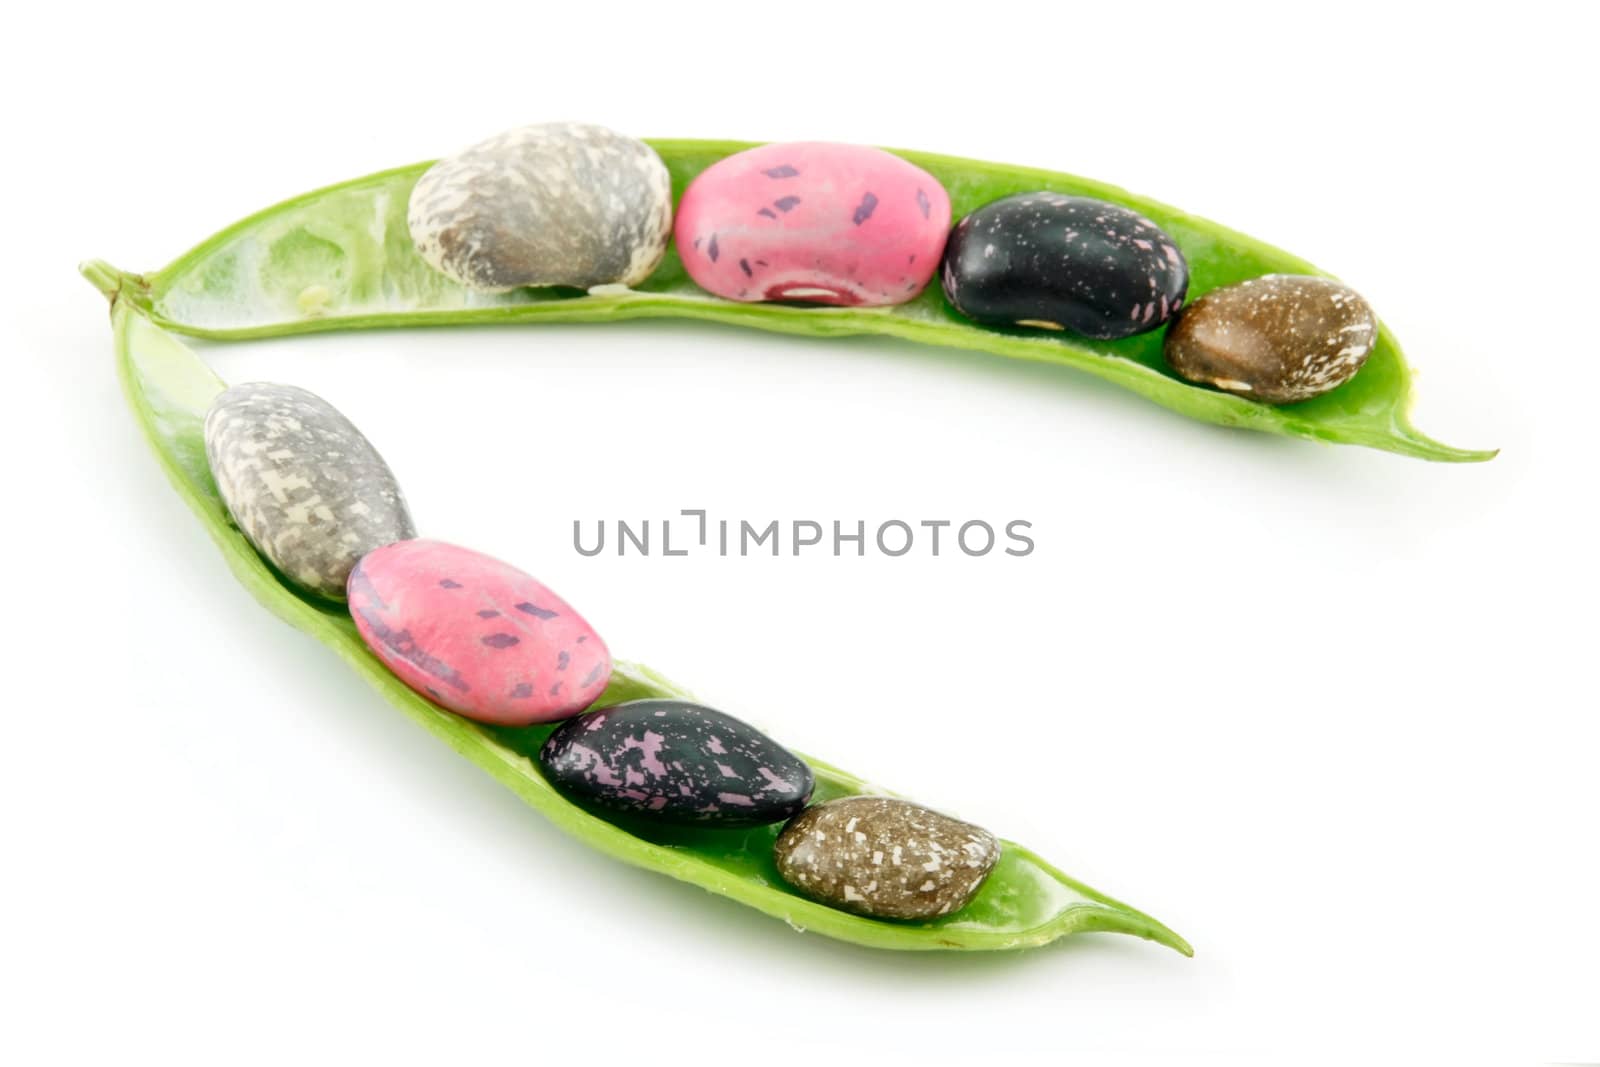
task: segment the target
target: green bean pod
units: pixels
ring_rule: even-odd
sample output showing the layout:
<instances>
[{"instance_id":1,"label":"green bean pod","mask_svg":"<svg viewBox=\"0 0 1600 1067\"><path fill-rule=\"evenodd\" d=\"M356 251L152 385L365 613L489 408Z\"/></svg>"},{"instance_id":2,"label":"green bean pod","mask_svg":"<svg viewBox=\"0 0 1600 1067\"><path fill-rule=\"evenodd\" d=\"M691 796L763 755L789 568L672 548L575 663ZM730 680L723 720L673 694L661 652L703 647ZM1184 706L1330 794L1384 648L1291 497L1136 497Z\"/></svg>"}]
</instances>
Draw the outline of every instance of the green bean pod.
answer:
<instances>
[{"instance_id":1,"label":"green bean pod","mask_svg":"<svg viewBox=\"0 0 1600 1067\"><path fill-rule=\"evenodd\" d=\"M1081 884L1019 845L1004 843L1001 859L976 898L958 913L933 922L900 923L866 918L807 900L786 887L772 858L777 825L729 831L620 826L593 815L562 797L536 769L532 757L557 724L510 728L479 724L442 710L406 686L368 650L343 607L299 594L273 571L232 523L208 466L203 437L204 414L225 386L190 349L153 322L145 308L148 291L135 280L90 263L83 271L111 300L116 359L127 400L173 487L203 524L237 578L268 609L331 648L392 704L486 771L563 830L617 859L685 881L783 920L796 928L871 947L905 950L959 949L986 950L1039 946L1074 932L1102 931L1132 934L1192 955L1188 943L1158 921ZM692 699L688 693L644 667L619 661L597 707L644 698ZM815 801L881 791L854 776L805 756L816 777Z\"/></svg>"},{"instance_id":2,"label":"green bean pod","mask_svg":"<svg viewBox=\"0 0 1600 1067\"><path fill-rule=\"evenodd\" d=\"M714 297L694 285L675 251L637 288L606 287L590 292L524 289L502 294L471 292L431 269L415 251L406 221L410 189L430 164L421 163L335 185L283 202L221 231L158 271L140 276L99 267L152 322L176 332L215 339L259 338L326 330L417 325L619 321L651 317L696 319L809 336L877 335L1073 367L1101 377L1185 416L1220 425L1382 449L1431 460L1467 462L1491 459L1495 451L1462 450L1433 441L1410 424L1411 375L1391 331L1382 327L1374 351L1353 379L1331 392L1301 403L1277 407L1191 384L1173 374L1162 357L1160 330L1112 342L981 326L957 316L934 285L906 304L890 307L815 307L737 303ZM1272 273L1321 273L1298 258L1195 216L1102 183L1059 173L914 152L896 153L939 178L951 196L956 218L1000 197L1036 189L1099 198L1123 205L1154 221L1174 239L1190 265L1190 299L1225 285ZM651 140L671 172L675 199L703 168L751 145L724 141Z\"/></svg>"}]
</instances>

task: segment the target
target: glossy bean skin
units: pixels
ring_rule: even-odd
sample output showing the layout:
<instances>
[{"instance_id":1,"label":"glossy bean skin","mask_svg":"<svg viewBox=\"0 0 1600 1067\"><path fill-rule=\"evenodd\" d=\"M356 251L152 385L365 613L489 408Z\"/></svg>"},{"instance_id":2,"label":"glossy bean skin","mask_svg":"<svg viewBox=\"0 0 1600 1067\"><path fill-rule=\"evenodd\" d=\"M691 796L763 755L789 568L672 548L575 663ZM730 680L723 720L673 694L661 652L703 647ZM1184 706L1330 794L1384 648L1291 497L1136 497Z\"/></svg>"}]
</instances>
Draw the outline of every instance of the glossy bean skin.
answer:
<instances>
[{"instance_id":1,"label":"glossy bean skin","mask_svg":"<svg viewBox=\"0 0 1600 1067\"><path fill-rule=\"evenodd\" d=\"M386 172L301 197L221 232L165 269L137 276L91 262L84 273L112 302L112 321L128 402L174 487L216 541L226 562L262 604L329 645L396 707L485 769L571 834L616 857L694 883L805 928L859 943L899 949L1018 947L1084 929L1116 929L1182 945L1170 931L1069 879L1017 845L1005 844L995 871L955 922L898 927L811 902L772 883L768 852L695 839L652 840L593 818L551 788L528 762L550 727L493 728L449 713L400 682L364 646L349 619L308 604L271 571L230 523L203 462L195 399L223 388L166 330L224 339L375 326L526 321L609 321L655 315L696 318L825 336L861 331L1070 364L1198 419L1283 433L1360 443L1440 459L1488 458L1447 448L1416 434L1402 418L1409 380L1392 338L1382 335L1372 357L1350 386L1289 413L1156 374L1139 339L1100 346L1065 344L1056 336L1017 337L953 320L934 293L881 316L853 310L730 305L687 287L680 268L662 270L655 289L567 298L520 290L494 302L481 301L399 250L405 214L395 214L423 167ZM1172 231L1196 270L1199 292L1271 270L1309 269L1289 256L1146 201L1140 208ZM1115 196L1118 192L1066 176L922 156L966 210L996 195L1049 186ZM661 142L677 183L742 145ZM603 701L686 695L647 671L619 667ZM820 800L867 789L863 781L814 761ZM326 236L317 256L294 257L291 238L313 231ZM354 285L336 286L322 263L353 266ZM273 274L217 269L228 262L277 264Z\"/></svg>"},{"instance_id":2,"label":"glossy bean skin","mask_svg":"<svg viewBox=\"0 0 1600 1067\"><path fill-rule=\"evenodd\" d=\"M1354 290L1332 279L1318 276L1270 275L1213 291L1187 308L1165 339L1164 354L1169 365L1186 379L1276 404L1301 403L1336 389L1356 375L1378 342L1378 320L1369 305Z\"/></svg>"},{"instance_id":3,"label":"glossy bean skin","mask_svg":"<svg viewBox=\"0 0 1600 1067\"><path fill-rule=\"evenodd\" d=\"M84 267L98 289L128 301L165 329L215 339L241 339L333 330L420 325L561 322L611 323L643 318L693 319L822 338L874 335L1065 366L1107 381L1187 417L1241 429L1378 448L1431 460L1469 463L1493 458L1494 452L1453 448L1426 437L1410 422L1411 377L1395 338L1382 328L1372 354L1347 386L1287 410L1197 384L1165 371L1158 337L1148 334L1100 342L1063 331L990 328L952 311L938 287L928 286L915 299L889 308L800 306L719 300L693 282L676 251L669 250L658 269L632 290L604 289L582 296L526 287L489 298L447 278L417 255L407 223L406 204L427 163L385 171L305 194L228 227L158 271L134 274L95 261ZM949 194L957 218L1005 196L1043 191L1116 203L1154 222L1173 239L1189 267L1191 296L1265 273L1316 273L1306 261L1180 210L1088 178L1010 165L898 150L894 154L934 176ZM678 191L722 159L756 146L733 141L651 140Z\"/></svg>"},{"instance_id":4,"label":"glossy bean skin","mask_svg":"<svg viewBox=\"0 0 1600 1067\"><path fill-rule=\"evenodd\" d=\"M1165 324L1183 304L1189 281L1188 265L1172 238L1150 220L1126 208L1101 200L1037 191L1004 198L982 206L960 220L949 238L941 271L942 288L951 305L964 316L986 324L1068 332L1088 338L1114 340L1154 330Z\"/></svg>"},{"instance_id":5,"label":"glossy bean skin","mask_svg":"<svg viewBox=\"0 0 1600 1067\"><path fill-rule=\"evenodd\" d=\"M230 520L204 458L203 423L206 408L226 388L196 355L150 318L140 305L141 286L90 263L84 272L100 290L114 297L111 314L117 366L133 416L178 495L214 541L229 569L265 608L327 645L392 705L488 773L564 831L614 858L693 884L811 933L870 947L903 951L1012 949L1042 945L1079 931L1115 931L1153 940L1190 955L1188 943L1159 922L1075 880L1020 845L1004 842L999 862L975 898L953 916L910 926L857 915L811 900L781 882L774 870L772 826L731 833L665 826L653 833L622 827L570 801L537 770L533 759L553 728L548 725L508 726L476 722L450 711L407 684L370 650L349 614L309 602L266 565ZM643 699L692 700L686 691L637 664L615 663L600 706ZM817 801L873 791L863 780L816 759L801 756L814 772Z\"/></svg>"},{"instance_id":6,"label":"glossy bean skin","mask_svg":"<svg viewBox=\"0 0 1600 1067\"><path fill-rule=\"evenodd\" d=\"M734 302L789 301L848 306L890 306L913 300L933 278L949 227L951 200L941 184L929 173L888 152L866 146L805 142L766 145L730 156L701 171L682 196L675 225L678 254L697 285Z\"/></svg>"},{"instance_id":7,"label":"glossy bean skin","mask_svg":"<svg viewBox=\"0 0 1600 1067\"><path fill-rule=\"evenodd\" d=\"M647 700L616 705L580 715L563 724L539 750L539 764L548 778L564 793L584 806L665 823L737 829L782 821L802 810L814 787L813 774L805 762L750 725L715 709L683 701Z\"/></svg>"},{"instance_id":8,"label":"glossy bean skin","mask_svg":"<svg viewBox=\"0 0 1600 1067\"><path fill-rule=\"evenodd\" d=\"M349 607L358 631L374 654L406 684L450 710L480 722L517 725L566 719L589 706L605 690L611 667L610 653L594 629L566 602L532 576L484 554L440 541L411 539L369 553L352 570L349 581Z\"/></svg>"}]
</instances>

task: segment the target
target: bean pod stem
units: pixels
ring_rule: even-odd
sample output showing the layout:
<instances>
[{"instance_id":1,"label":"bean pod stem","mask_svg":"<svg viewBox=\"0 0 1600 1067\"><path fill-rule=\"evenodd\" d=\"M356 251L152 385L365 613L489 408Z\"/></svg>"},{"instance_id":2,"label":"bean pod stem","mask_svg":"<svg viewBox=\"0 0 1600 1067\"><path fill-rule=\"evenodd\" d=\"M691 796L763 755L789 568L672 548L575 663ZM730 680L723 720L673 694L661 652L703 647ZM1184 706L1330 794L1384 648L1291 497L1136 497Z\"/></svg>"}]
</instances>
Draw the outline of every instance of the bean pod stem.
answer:
<instances>
[{"instance_id":1,"label":"bean pod stem","mask_svg":"<svg viewBox=\"0 0 1600 1067\"><path fill-rule=\"evenodd\" d=\"M973 903L948 918L926 923L895 923L861 917L804 899L782 884L771 856L777 826L758 827L746 832L625 828L595 816L562 797L535 768L531 758L555 726L491 727L445 712L405 686L367 649L344 607L300 595L280 579L230 521L207 464L203 438L204 414L225 385L190 349L153 322L140 305L138 282L93 262L82 267L86 277L110 299L117 367L128 404L175 490L202 523L237 578L264 607L331 648L393 705L487 772L563 830L613 858L693 884L783 920L795 928L870 947L901 950L993 950L1039 946L1076 932L1105 931L1143 937L1192 956L1189 943L1161 923L1075 880L1021 846L1005 841L1000 862ZM598 707L645 698L692 699L691 694L644 666L618 661ZM823 762L803 756L816 774L816 800L885 791Z\"/></svg>"},{"instance_id":2,"label":"bean pod stem","mask_svg":"<svg viewBox=\"0 0 1600 1067\"><path fill-rule=\"evenodd\" d=\"M1284 407L1265 404L1185 382L1164 366L1160 331L1111 342L984 327L960 318L933 285L908 304L877 308L829 308L737 303L713 297L693 284L675 250L636 288L609 287L593 292L524 289L504 294L471 293L430 268L414 251L405 219L408 196L428 162L363 177L293 198L224 229L158 271L139 277L99 265L95 268L158 324L179 333L215 339L259 338L338 329L460 324L621 321L644 318L687 318L815 337L876 335L1078 368L1195 420L1276 434L1376 448L1430 460L1462 462L1489 460L1496 452L1454 448L1428 438L1410 422L1411 375L1395 339L1385 326L1367 363L1350 382L1321 397ZM1190 265L1190 300L1216 288L1269 273L1321 274L1301 259L1205 220L1109 185L1061 173L898 150L945 185L957 218L1006 195L1042 190L1109 200L1150 218L1175 240ZM752 145L738 141L652 140L670 170L675 198L706 166Z\"/></svg>"}]
</instances>

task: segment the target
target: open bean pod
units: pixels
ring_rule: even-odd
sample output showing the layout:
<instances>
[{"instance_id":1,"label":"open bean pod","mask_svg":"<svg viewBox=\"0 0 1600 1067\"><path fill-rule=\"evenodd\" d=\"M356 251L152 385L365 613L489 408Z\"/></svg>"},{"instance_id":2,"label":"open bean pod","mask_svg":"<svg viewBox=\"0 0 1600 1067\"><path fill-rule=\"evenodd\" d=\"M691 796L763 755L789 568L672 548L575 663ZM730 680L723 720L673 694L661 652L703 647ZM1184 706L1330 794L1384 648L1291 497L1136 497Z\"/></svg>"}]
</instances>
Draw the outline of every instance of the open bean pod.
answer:
<instances>
[{"instance_id":1,"label":"open bean pod","mask_svg":"<svg viewBox=\"0 0 1600 1067\"><path fill-rule=\"evenodd\" d=\"M714 297L694 284L676 250L670 250L652 274L634 287L602 286L590 291L524 288L502 293L472 292L430 267L417 252L406 222L409 194L429 165L424 162L335 185L281 203L223 230L157 272L133 276L96 264L97 275L156 323L173 331L216 339L266 337L324 330L465 323L600 322L656 317L697 319L809 336L877 335L1074 367L1117 384L1176 412L1210 423L1311 439L1367 446L1432 460L1481 462L1496 453L1453 448L1424 436L1410 423L1411 376L1392 333L1381 327L1371 356L1350 381L1314 399L1281 407L1193 384L1176 375L1163 359L1160 330L1111 341L984 326L960 317L935 285L905 304L888 307L814 307L738 302ZM1303 260L1202 219L1109 185L1060 173L912 152L897 153L934 176L949 194L954 218L1012 194L1043 191L1108 200L1148 217L1175 241L1189 267L1188 298L1266 274L1320 274ZM651 143L668 167L675 199L704 168L751 145L734 142L659 139Z\"/></svg>"},{"instance_id":2,"label":"open bean pod","mask_svg":"<svg viewBox=\"0 0 1600 1067\"><path fill-rule=\"evenodd\" d=\"M90 264L84 272L111 300L117 364L127 401L175 490L205 527L239 581L268 609L331 648L393 705L486 771L565 831L615 858L698 886L804 929L865 946L900 950L1020 948L1041 945L1075 932L1108 931L1143 937L1191 955L1190 945L1163 924L1078 882L1019 845L1003 841L998 863L972 901L947 917L931 921L891 922L845 912L805 898L784 883L773 855L779 826L764 825L733 833L663 825L617 825L568 800L536 769L533 758L558 724L506 727L481 724L451 713L411 689L368 649L344 605L296 589L266 562L230 519L207 460L203 426L206 413L225 386L192 351L153 322L146 310L149 291L139 282ZM648 698L686 700L691 695L642 666L617 661L599 707ZM826 763L803 756L815 775L814 801L884 792Z\"/></svg>"}]
</instances>

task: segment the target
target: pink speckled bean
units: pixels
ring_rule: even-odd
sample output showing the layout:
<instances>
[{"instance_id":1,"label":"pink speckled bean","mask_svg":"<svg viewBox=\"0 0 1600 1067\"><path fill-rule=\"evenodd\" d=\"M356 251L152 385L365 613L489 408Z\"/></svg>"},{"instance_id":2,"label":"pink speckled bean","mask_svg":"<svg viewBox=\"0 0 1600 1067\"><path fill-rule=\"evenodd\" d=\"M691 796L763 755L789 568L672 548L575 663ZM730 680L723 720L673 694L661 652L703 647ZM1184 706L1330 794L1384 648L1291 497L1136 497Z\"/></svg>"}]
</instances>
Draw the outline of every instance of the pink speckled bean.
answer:
<instances>
[{"instance_id":1,"label":"pink speckled bean","mask_svg":"<svg viewBox=\"0 0 1600 1067\"><path fill-rule=\"evenodd\" d=\"M871 147L821 143L769 144L730 156L705 169L684 191L674 230L679 255L696 284L719 296L738 301L796 300L835 305L894 305L913 299L925 287L937 269L950 225L950 199L941 184L927 172L892 154Z\"/></svg>"},{"instance_id":2,"label":"pink speckled bean","mask_svg":"<svg viewBox=\"0 0 1600 1067\"><path fill-rule=\"evenodd\" d=\"M454 712L478 721L507 725L555 721L577 714L598 698L608 683L612 660L605 645L588 623L542 583L509 565L471 550L438 541L410 540L387 545L364 556L351 573L348 585L349 605L359 633L374 653L407 685Z\"/></svg>"}]
</instances>

